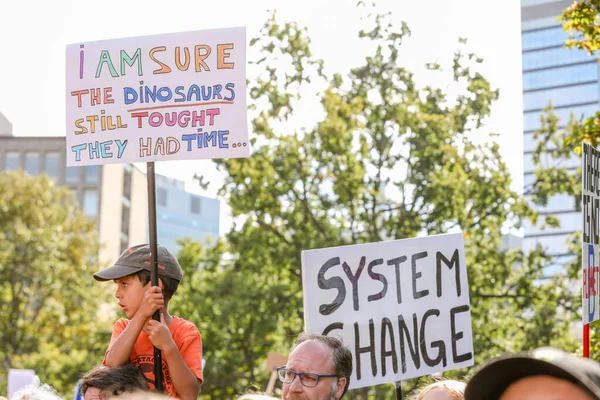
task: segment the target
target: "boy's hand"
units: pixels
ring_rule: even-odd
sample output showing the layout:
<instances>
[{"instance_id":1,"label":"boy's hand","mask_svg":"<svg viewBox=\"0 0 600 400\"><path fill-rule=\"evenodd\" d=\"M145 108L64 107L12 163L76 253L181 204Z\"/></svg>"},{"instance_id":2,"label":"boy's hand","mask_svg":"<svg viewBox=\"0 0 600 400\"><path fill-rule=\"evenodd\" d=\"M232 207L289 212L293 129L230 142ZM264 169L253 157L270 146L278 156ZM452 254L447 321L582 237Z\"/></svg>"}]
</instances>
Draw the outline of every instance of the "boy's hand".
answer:
<instances>
[{"instance_id":1,"label":"boy's hand","mask_svg":"<svg viewBox=\"0 0 600 400\"><path fill-rule=\"evenodd\" d=\"M176 346L173 340L170 332L164 321L162 314L161 315L161 322L152 319L147 322L143 329L144 332L148 335L149 339L154 346L162 351L170 350L174 346Z\"/></svg>"},{"instance_id":2,"label":"boy's hand","mask_svg":"<svg viewBox=\"0 0 600 400\"><path fill-rule=\"evenodd\" d=\"M157 286L151 286L145 292L141 303L138 311L144 318L148 319L152 318L153 314L158 310L162 308L164 304L164 299L161 288Z\"/></svg>"}]
</instances>

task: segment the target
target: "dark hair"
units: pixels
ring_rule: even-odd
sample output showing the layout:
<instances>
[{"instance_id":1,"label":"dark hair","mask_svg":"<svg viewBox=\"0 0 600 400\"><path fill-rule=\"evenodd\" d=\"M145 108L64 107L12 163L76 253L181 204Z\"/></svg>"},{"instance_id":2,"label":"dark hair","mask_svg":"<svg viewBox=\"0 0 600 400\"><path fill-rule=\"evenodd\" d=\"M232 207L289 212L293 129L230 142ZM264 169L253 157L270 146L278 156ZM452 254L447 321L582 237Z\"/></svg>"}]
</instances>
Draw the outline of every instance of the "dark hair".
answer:
<instances>
[{"instance_id":1,"label":"dark hair","mask_svg":"<svg viewBox=\"0 0 600 400\"><path fill-rule=\"evenodd\" d=\"M142 372L132 364L128 364L114 367L99 366L94 368L88 372L83 376L79 391L83 397L88 388L93 387L100 389L108 395L118 395L127 392L131 392L139 390L149 391L148 383Z\"/></svg>"},{"instance_id":2,"label":"dark hair","mask_svg":"<svg viewBox=\"0 0 600 400\"><path fill-rule=\"evenodd\" d=\"M346 384L342 396L347 392L350 381L350 377L352 373L352 354L349 348L343 343L341 339L334 337L322 335L301 333L292 347L291 352L299 345L304 342L314 340L325 344L332 350L333 354L334 373L339 377L346 377Z\"/></svg>"},{"instance_id":3,"label":"dark hair","mask_svg":"<svg viewBox=\"0 0 600 400\"><path fill-rule=\"evenodd\" d=\"M170 300L178 288L179 282L175 279L159 275L159 279L163 284L163 294L166 300ZM144 286L151 281L151 272L146 270L141 270L135 274Z\"/></svg>"}]
</instances>

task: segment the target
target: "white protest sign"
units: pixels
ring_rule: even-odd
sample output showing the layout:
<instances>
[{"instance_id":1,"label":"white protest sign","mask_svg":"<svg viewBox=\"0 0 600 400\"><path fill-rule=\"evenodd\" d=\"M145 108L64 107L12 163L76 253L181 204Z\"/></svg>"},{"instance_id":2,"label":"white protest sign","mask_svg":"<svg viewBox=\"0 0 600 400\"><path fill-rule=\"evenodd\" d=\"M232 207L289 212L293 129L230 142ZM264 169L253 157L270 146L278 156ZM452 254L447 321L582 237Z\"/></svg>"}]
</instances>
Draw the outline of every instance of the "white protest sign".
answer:
<instances>
[{"instance_id":1,"label":"white protest sign","mask_svg":"<svg viewBox=\"0 0 600 400\"><path fill-rule=\"evenodd\" d=\"M583 221L582 244L582 295L583 309L582 316L584 325L600 319L600 307L599 248L600 173L600 152L587 143L582 142L582 209Z\"/></svg>"},{"instance_id":2,"label":"white protest sign","mask_svg":"<svg viewBox=\"0 0 600 400\"><path fill-rule=\"evenodd\" d=\"M74 166L99 164L218 158L236 158L249 156L246 107L246 46L245 27L210 30L128 38L73 44L66 48L66 91L67 165Z\"/></svg>"},{"instance_id":3,"label":"white protest sign","mask_svg":"<svg viewBox=\"0 0 600 400\"><path fill-rule=\"evenodd\" d=\"M36 375L34 370L30 369L9 369L8 374L8 384L7 388L8 396L10 397L17 392L27 387L36 383Z\"/></svg>"},{"instance_id":4,"label":"white protest sign","mask_svg":"<svg viewBox=\"0 0 600 400\"><path fill-rule=\"evenodd\" d=\"M349 388L357 388L392 382L473 365L473 351L469 295L465 260L463 235L459 233L445 235L302 251L302 263L305 327L306 332L341 337L353 352L353 372Z\"/></svg>"}]
</instances>

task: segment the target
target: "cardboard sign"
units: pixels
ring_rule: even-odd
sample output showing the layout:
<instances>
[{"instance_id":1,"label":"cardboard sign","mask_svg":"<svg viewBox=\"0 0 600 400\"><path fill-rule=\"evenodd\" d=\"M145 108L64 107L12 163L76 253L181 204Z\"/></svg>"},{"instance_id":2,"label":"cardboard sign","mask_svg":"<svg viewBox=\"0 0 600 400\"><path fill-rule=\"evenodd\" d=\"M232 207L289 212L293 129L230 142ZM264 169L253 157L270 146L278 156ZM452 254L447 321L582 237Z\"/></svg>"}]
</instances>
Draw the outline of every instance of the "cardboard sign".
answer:
<instances>
[{"instance_id":1,"label":"cardboard sign","mask_svg":"<svg viewBox=\"0 0 600 400\"><path fill-rule=\"evenodd\" d=\"M75 166L100 164L219 158L249 157L246 102L246 48L245 27L210 30L118 39L69 45L66 50L66 87L67 165Z\"/></svg>"},{"instance_id":2,"label":"cardboard sign","mask_svg":"<svg viewBox=\"0 0 600 400\"><path fill-rule=\"evenodd\" d=\"M353 352L353 372L350 389L398 381L439 372L474 365L469 295L462 233L303 251L302 256L305 332L340 336Z\"/></svg>"},{"instance_id":3,"label":"cardboard sign","mask_svg":"<svg viewBox=\"0 0 600 400\"><path fill-rule=\"evenodd\" d=\"M583 310L582 315L584 325L599 319L600 315L600 309L599 250L599 227L600 191L600 152L587 143L582 142L582 209L583 221L582 244L582 294Z\"/></svg>"},{"instance_id":4,"label":"cardboard sign","mask_svg":"<svg viewBox=\"0 0 600 400\"><path fill-rule=\"evenodd\" d=\"M276 368L283 366L285 366L287 362L287 357L279 353L273 352L268 352L268 354L265 367L267 372L271 372L275 371Z\"/></svg>"}]
</instances>

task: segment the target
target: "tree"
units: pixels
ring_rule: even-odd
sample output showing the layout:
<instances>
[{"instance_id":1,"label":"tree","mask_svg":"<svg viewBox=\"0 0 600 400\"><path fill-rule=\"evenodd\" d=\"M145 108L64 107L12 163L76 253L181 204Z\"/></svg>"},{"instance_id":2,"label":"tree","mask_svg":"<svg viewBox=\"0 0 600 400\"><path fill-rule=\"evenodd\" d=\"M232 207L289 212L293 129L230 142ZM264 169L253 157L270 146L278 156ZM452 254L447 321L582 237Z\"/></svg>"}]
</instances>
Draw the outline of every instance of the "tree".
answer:
<instances>
[{"instance_id":1,"label":"tree","mask_svg":"<svg viewBox=\"0 0 600 400\"><path fill-rule=\"evenodd\" d=\"M97 242L95 223L87 219L79 209L68 189L59 187L47 177L31 177L19 172L0 173L0 286L1 290L0 315L0 374L2 391L6 391L6 374L9 368L33 368L42 381L49 384L66 396L71 396L75 383L92 366L101 362L103 353L110 336L110 325L98 323L98 307L107 301L104 289L91 281L91 275L96 269Z\"/></svg>"},{"instance_id":2,"label":"tree","mask_svg":"<svg viewBox=\"0 0 600 400\"><path fill-rule=\"evenodd\" d=\"M569 48L576 48L585 50L591 55L596 55L600 47L600 20L598 16L600 12L600 0L583 0L576 1L563 12L559 18L563 23L563 29L571 35L566 41L565 45ZM588 118L583 122L573 124L568 135L565 139L565 145L569 148L573 148L576 154L580 155L580 143L585 140L596 148L600 143L600 113L597 112L594 116Z\"/></svg>"},{"instance_id":3,"label":"tree","mask_svg":"<svg viewBox=\"0 0 600 400\"><path fill-rule=\"evenodd\" d=\"M219 296L218 300L198 293L190 297L190 304L197 304L197 319L210 318L206 352L215 383L204 393L212 398L229 398L224 394L243 391L250 382L264 387L269 375L256 373L267 350L285 351L302 328L301 250L443 233L462 229L466 238L476 363L501 353L557 343L572 350L569 327L575 307L564 277L554 277L543 281L543 268L548 259L539 248L528 254L500 249L502 226L517 224L524 217L536 220L538 216L511 187L509 172L493 140L472 140L499 94L476 69L482 60L472 53L456 52L449 73L454 86L447 93L434 86L417 87L412 73L401 66L400 48L411 32L405 24L395 29L388 16L377 16L371 29L358 34L373 43L373 52L344 79L340 74L325 75L323 62L312 57L308 33L293 23L279 24L274 16L266 22L260 37L252 40L250 45L260 54L254 64L262 73L249 80L252 113L253 153L249 159L217 160L218 167L227 174L222 192L238 222L227 236L227 247L207 258L213 266L201 268L202 251L188 247L183 254L196 255L190 264L204 289ZM318 97L325 117L299 123L294 118L301 95L316 82L326 82ZM235 343L236 335L245 337L243 343L272 347L252 350L236 348L238 363L233 365L229 355L219 351ZM351 392L352 398L393 398L393 388L384 386ZM432 73L447 73L439 64L426 65ZM252 335L258 325L266 341ZM417 380L404 383L407 391L419 384ZM457 371L449 375L462 376L468 371Z\"/></svg>"},{"instance_id":4,"label":"tree","mask_svg":"<svg viewBox=\"0 0 600 400\"><path fill-rule=\"evenodd\" d=\"M542 140L552 140L556 147L564 150L559 153L551 153L552 161L558 162L572 156L581 156L581 144L584 140L597 148L600 144L600 111L585 119L578 119L573 114L565 129L558 129L558 120L549 108L547 115L543 117L546 121L538 135L543 135ZM584 0L575 2L563 12L559 19L563 22L563 29L571 35L565 43L566 47L586 50L591 55L596 55L600 47L600 21L598 17L600 10L600 0ZM546 182L545 188L550 194L565 193L573 196L578 211L581 210L581 170L579 167L576 172L568 177L562 174L564 184L552 185ZM571 250L575 256L570 268L573 278L579 280L582 263L581 233L577 232L572 238L570 245ZM600 326L593 322L590 326L590 358L600 360ZM538 146L537 152L544 151L543 146Z\"/></svg>"}]
</instances>

